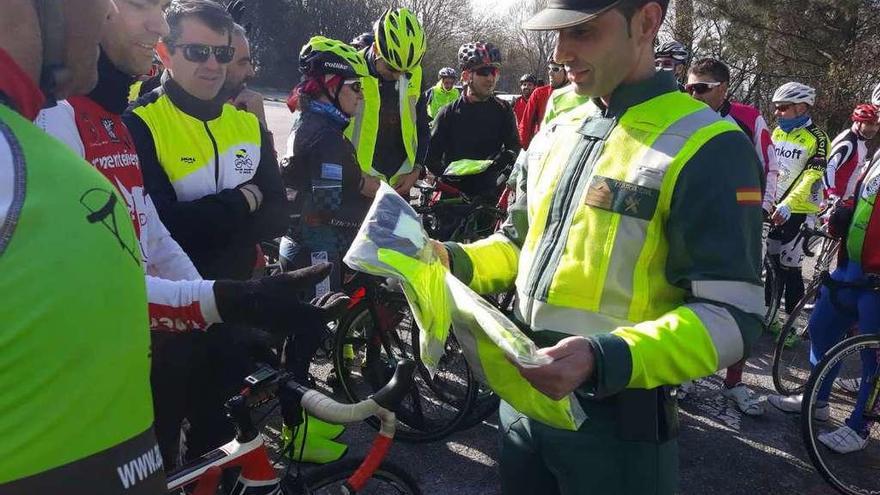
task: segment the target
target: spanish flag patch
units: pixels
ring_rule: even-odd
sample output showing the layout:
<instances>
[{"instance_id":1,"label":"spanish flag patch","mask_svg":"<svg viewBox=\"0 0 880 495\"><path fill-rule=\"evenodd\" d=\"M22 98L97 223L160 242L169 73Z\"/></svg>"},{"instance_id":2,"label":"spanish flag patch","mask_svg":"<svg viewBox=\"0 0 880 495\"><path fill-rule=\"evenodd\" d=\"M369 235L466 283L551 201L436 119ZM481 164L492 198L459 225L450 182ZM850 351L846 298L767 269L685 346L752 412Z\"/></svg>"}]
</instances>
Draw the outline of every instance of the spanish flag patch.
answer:
<instances>
[{"instance_id":1,"label":"spanish flag patch","mask_svg":"<svg viewBox=\"0 0 880 495\"><path fill-rule=\"evenodd\" d=\"M736 195L737 203L743 205L761 205L763 199L759 188L740 188L736 190Z\"/></svg>"}]
</instances>

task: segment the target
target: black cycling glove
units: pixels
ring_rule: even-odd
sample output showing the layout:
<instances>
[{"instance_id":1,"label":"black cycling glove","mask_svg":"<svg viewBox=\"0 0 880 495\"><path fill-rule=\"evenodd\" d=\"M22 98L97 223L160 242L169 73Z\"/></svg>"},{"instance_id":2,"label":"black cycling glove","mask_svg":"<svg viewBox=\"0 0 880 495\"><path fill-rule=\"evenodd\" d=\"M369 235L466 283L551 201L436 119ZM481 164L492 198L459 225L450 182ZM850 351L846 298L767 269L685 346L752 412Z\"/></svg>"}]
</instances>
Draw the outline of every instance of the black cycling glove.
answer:
<instances>
[{"instance_id":1,"label":"black cycling glove","mask_svg":"<svg viewBox=\"0 0 880 495\"><path fill-rule=\"evenodd\" d=\"M347 307L349 298L341 293L329 293L308 303L301 301L299 295L329 275L332 266L329 262L282 274L246 281L217 280L213 286L217 308L224 322L266 329L274 332L291 333L300 328L314 328L341 317Z\"/></svg>"}]
</instances>

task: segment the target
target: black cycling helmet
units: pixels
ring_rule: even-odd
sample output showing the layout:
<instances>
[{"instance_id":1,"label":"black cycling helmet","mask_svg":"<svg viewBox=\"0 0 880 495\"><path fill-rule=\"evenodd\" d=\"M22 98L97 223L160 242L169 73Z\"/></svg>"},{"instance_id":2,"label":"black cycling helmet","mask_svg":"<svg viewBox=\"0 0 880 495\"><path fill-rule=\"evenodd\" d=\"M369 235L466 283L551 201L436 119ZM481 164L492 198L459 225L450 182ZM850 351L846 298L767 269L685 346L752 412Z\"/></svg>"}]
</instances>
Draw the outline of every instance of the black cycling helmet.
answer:
<instances>
[{"instance_id":1,"label":"black cycling helmet","mask_svg":"<svg viewBox=\"0 0 880 495\"><path fill-rule=\"evenodd\" d=\"M349 44L357 50L361 50L366 48L372 45L375 41L375 35L371 32L365 32L352 39Z\"/></svg>"},{"instance_id":2,"label":"black cycling helmet","mask_svg":"<svg viewBox=\"0 0 880 495\"><path fill-rule=\"evenodd\" d=\"M668 57L682 64L688 64L691 57L691 52L682 44L674 40L661 44L655 52L655 58Z\"/></svg>"},{"instance_id":3,"label":"black cycling helmet","mask_svg":"<svg viewBox=\"0 0 880 495\"><path fill-rule=\"evenodd\" d=\"M536 85L537 85L538 81L537 77L533 74L529 73L528 74L524 74L519 80L521 84L525 82L530 82Z\"/></svg>"},{"instance_id":4,"label":"black cycling helmet","mask_svg":"<svg viewBox=\"0 0 880 495\"><path fill-rule=\"evenodd\" d=\"M457 79L458 75L455 69L451 67L444 67L439 70L438 74L438 78L450 78Z\"/></svg>"},{"instance_id":5,"label":"black cycling helmet","mask_svg":"<svg viewBox=\"0 0 880 495\"><path fill-rule=\"evenodd\" d=\"M459 64L462 70L469 70L480 66L491 65L498 67L501 65L501 51L491 43L474 42L468 43L461 46L458 53Z\"/></svg>"}]
</instances>

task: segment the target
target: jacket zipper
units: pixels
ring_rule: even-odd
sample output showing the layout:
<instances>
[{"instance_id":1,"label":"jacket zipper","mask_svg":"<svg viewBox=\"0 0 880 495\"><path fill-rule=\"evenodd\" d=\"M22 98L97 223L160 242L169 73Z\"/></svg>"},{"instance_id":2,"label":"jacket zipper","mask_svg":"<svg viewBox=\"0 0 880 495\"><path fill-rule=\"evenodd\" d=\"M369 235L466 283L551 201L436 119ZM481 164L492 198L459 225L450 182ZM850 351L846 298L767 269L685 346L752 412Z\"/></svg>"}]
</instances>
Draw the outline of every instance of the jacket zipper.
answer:
<instances>
[{"instance_id":1,"label":"jacket zipper","mask_svg":"<svg viewBox=\"0 0 880 495\"><path fill-rule=\"evenodd\" d=\"M204 121L203 124L205 128L207 134L211 141L213 147L214 153L214 163L215 171L214 169L215 185L215 192L219 192L219 152L217 144L215 139L209 128L207 121Z\"/></svg>"}]
</instances>

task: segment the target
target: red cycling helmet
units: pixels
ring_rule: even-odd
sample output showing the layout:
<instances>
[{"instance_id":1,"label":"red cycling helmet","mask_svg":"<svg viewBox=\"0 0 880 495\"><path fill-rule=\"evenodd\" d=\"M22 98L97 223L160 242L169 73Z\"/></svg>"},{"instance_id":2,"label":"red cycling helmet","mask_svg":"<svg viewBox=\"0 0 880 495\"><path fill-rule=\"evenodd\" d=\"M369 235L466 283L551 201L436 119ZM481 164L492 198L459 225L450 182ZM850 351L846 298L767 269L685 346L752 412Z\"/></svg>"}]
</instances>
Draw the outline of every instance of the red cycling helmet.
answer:
<instances>
[{"instance_id":1,"label":"red cycling helmet","mask_svg":"<svg viewBox=\"0 0 880 495\"><path fill-rule=\"evenodd\" d=\"M854 122L869 123L874 123L878 122L878 109L874 105L868 104L861 104L856 106L851 116L851 120Z\"/></svg>"}]
</instances>

